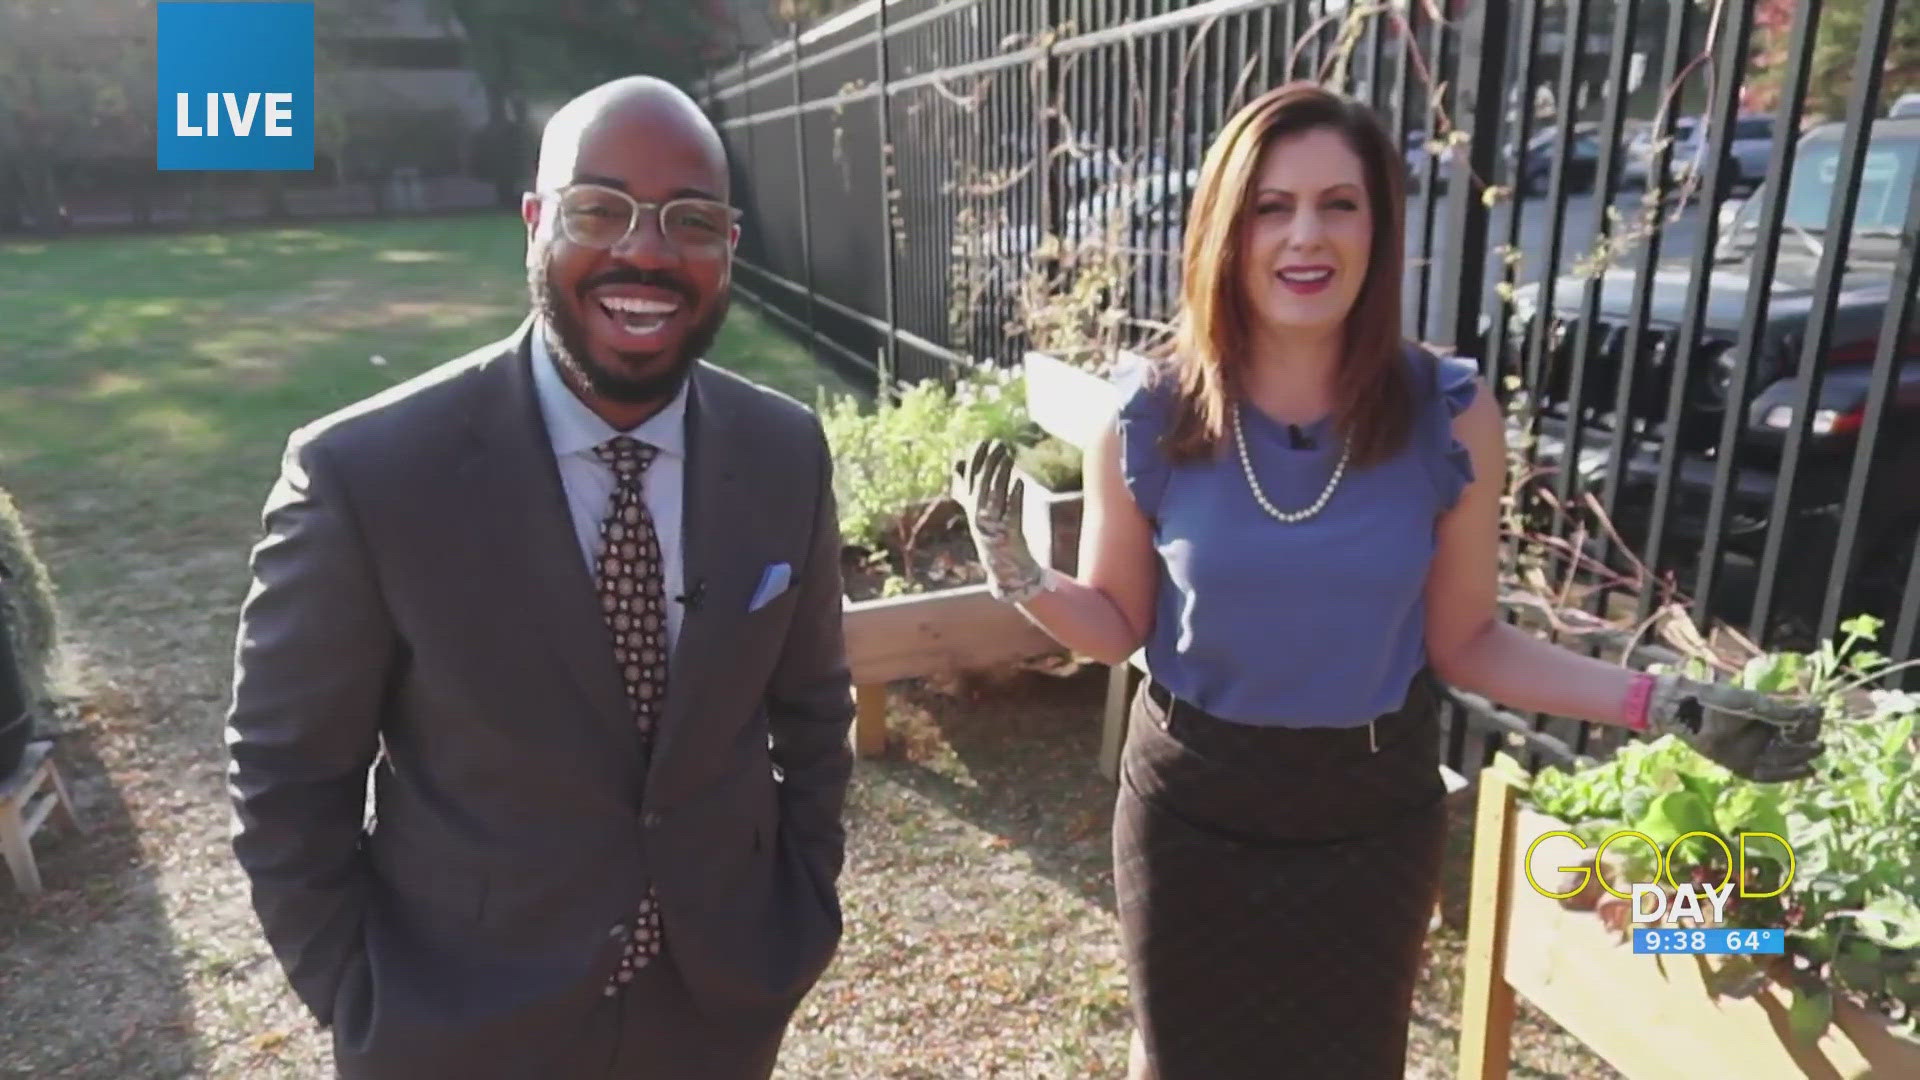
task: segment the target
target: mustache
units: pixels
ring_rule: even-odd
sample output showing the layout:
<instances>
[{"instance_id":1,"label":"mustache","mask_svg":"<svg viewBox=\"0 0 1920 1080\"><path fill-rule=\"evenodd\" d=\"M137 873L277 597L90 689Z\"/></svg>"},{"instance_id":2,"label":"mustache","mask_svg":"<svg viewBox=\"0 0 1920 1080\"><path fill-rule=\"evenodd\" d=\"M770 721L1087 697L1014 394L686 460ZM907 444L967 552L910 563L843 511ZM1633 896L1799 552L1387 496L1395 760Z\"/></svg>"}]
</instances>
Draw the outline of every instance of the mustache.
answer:
<instances>
[{"instance_id":1,"label":"mustache","mask_svg":"<svg viewBox=\"0 0 1920 1080\"><path fill-rule=\"evenodd\" d=\"M583 298L593 289L613 285L630 285L662 289L676 293L690 306L698 301L698 293L692 285L677 277L663 272L644 270L636 268L616 268L582 281L577 288L578 295Z\"/></svg>"}]
</instances>

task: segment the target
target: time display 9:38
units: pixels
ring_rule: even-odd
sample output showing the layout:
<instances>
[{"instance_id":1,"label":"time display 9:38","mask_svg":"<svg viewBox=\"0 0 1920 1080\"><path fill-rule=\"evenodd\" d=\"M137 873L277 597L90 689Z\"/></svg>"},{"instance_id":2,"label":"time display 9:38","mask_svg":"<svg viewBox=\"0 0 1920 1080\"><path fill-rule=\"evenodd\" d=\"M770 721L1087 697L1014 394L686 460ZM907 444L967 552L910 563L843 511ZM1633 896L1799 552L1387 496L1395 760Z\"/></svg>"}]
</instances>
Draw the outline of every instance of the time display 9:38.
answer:
<instances>
[{"instance_id":1,"label":"time display 9:38","mask_svg":"<svg viewBox=\"0 0 1920 1080\"><path fill-rule=\"evenodd\" d=\"M1784 950L1784 932L1778 929L1732 928L1691 928L1659 927L1633 930L1635 954L1687 954L1710 955L1742 954L1746 955L1781 954Z\"/></svg>"}]
</instances>

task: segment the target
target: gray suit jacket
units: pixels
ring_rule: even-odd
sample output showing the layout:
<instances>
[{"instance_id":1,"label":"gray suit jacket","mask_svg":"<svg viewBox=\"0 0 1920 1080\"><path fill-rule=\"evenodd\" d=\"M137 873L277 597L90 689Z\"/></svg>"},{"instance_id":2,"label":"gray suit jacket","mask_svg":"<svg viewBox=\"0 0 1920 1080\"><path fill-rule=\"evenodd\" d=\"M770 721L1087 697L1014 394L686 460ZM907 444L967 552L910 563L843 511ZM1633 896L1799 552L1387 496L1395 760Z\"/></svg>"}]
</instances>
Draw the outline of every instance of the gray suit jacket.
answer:
<instances>
[{"instance_id":1,"label":"gray suit jacket","mask_svg":"<svg viewBox=\"0 0 1920 1080\"><path fill-rule=\"evenodd\" d=\"M268 940L298 996L333 1033L342 1071L362 1075L527 1075L580 1027L620 957L613 931L655 881L670 950L698 1009L730 1021L782 1023L827 966L842 932L836 885L845 846L840 816L850 772L851 690L841 631L840 543L824 433L809 409L703 363L695 371L689 400L685 583L705 589L686 615L670 669L668 707L646 770L588 571L571 530L557 468L535 399L525 324L512 336L295 432L266 505L241 620L227 736L238 854ZM765 566L790 563L793 584L769 605L747 611ZM375 786L375 821L363 820L369 767Z\"/></svg>"}]
</instances>

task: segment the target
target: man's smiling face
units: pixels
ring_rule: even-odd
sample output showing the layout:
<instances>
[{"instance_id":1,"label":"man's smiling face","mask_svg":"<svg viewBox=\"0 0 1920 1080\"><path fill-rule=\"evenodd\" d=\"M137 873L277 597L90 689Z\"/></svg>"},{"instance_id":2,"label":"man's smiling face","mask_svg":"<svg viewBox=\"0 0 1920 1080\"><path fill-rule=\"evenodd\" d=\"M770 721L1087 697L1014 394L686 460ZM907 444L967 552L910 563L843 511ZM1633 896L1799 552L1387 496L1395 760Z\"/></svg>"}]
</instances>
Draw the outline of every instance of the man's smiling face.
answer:
<instances>
[{"instance_id":1,"label":"man's smiling face","mask_svg":"<svg viewBox=\"0 0 1920 1080\"><path fill-rule=\"evenodd\" d=\"M623 93L588 94L555 117L542 144L538 191L522 201L529 233L529 280L532 303L549 330L549 348L578 389L611 406L656 407L676 395L690 368L709 349L728 309L731 253L738 234L728 200L724 153L710 125L679 92L648 80Z\"/></svg>"}]
</instances>

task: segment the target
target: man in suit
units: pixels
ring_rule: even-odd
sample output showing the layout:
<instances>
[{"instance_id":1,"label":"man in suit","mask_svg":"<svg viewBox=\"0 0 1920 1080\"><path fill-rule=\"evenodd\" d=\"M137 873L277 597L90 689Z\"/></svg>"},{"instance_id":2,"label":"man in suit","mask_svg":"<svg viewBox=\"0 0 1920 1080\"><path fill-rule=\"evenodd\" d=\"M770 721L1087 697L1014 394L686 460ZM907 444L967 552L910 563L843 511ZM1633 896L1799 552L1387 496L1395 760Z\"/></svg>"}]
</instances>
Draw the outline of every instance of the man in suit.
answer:
<instances>
[{"instance_id":1,"label":"man in suit","mask_svg":"<svg viewBox=\"0 0 1920 1080\"><path fill-rule=\"evenodd\" d=\"M543 134L536 191L524 197L533 315L511 336L296 431L268 500L241 619L228 735L238 854L268 940L300 999L332 1034L340 1075L370 1078L767 1078L788 1020L837 948L851 690L841 631L840 543L824 434L812 411L702 361L724 316L737 228L720 137L690 99L664 82L634 77L596 88L557 112Z\"/></svg>"}]
</instances>

